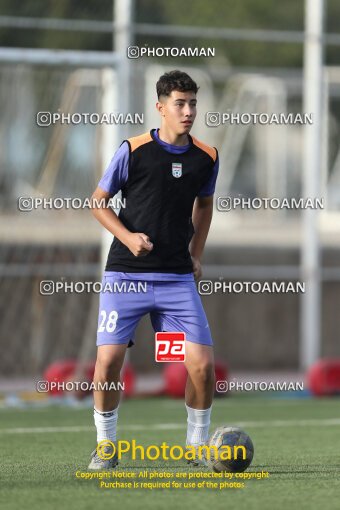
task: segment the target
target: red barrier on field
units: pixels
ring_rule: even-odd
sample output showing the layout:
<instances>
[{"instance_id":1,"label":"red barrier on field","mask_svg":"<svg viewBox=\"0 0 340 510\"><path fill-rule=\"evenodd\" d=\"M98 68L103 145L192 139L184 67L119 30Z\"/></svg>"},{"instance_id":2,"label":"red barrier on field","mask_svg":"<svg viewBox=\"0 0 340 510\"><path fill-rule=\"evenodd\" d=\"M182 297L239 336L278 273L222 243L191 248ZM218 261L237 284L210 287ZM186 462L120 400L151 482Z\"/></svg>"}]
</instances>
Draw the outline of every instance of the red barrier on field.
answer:
<instances>
[{"instance_id":1,"label":"red barrier on field","mask_svg":"<svg viewBox=\"0 0 340 510\"><path fill-rule=\"evenodd\" d=\"M312 394L316 396L330 396L340 394L340 359L323 359L315 363L307 372L307 380L309 388Z\"/></svg>"},{"instance_id":2,"label":"red barrier on field","mask_svg":"<svg viewBox=\"0 0 340 510\"><path fill-rule=\"evenodd\" d=\"M122 380L124 383L124 390L122 393L122 397L132 397L135 393L135 383L136 379L135 372L131 365L127 363L126 362L122 370Z\"/></svg>"}]
</instances>

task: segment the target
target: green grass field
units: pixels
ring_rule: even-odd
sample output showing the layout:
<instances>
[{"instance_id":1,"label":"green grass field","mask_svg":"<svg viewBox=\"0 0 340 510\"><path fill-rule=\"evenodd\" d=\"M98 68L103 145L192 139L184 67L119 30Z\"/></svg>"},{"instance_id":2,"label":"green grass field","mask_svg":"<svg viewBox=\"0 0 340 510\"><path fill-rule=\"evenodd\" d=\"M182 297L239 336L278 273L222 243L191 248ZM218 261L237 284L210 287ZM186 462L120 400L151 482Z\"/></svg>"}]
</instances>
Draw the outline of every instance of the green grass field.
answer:
<instances>
[{"instance_id":1,"label":"green grass field","mask_svg":"<svg viewBox=\"0 0 340 510\"><path fill-rule=\"evenodd\" d=\"M189 509L216 510L230 508L241 510L319 509L330 510L340 509L340 409L338 399L313 400L277 399L246 396L215 400L212 428L222 424L233 425L240 424L252 438L255 448L255 456L249 471L268 471L270 475L268 479L246 481L244 489L134 489L100 489L98 480L76 479L75 471L86 471L90 453L95 445L95 433L91 409L77 409L61 407L51 407L36 409L4 409L0 411L1 479L0 508L13 510L25 508L32 510L69 509L100 510L110 508L126 510L135 509ZM119 439L135 440L140 444L184 444L186 419L183 402L165 399L126 400L121 404L119 420ZM145 469L190 472L198 468L189 467L182 461L133 461L123 459L118 469L138 472Z\"/></svg>"}]
</instances>

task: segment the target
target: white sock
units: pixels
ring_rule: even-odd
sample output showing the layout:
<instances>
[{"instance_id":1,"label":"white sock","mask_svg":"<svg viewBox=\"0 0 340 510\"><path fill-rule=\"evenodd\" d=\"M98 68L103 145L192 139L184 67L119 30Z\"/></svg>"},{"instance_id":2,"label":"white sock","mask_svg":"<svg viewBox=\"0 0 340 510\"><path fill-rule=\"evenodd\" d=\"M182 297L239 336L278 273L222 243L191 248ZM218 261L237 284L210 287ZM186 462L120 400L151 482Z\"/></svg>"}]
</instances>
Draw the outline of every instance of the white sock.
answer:
<instances>
[{"instance_id":1,"label":"white sock","mask_svg":"<svg viewBox=\"0 0 340 510\"><path fill-rule=\"evenodd\" d=\"M94 407L94 420L97 431L97 441L98 443L103 440L107 439L113 442L116 440L116 432L118 416L118 407L112 411L107 412L103 412L99 411Z\"/></svg>"},{"instance_id":2,"label":"white sock","mask_svg":"<svg viewBox=\"0 0 340 510\"><path fill-rule=\"evenodd\" d=\"M187 436L186 443L187 445L196 446L205 444L207 441L209 436L209 432L210 418L212 407L204 410L199 410L191 408L186 405L187 412L188 416L187 423L188 423L187 430Z\"/></svg>"}]
</instances>

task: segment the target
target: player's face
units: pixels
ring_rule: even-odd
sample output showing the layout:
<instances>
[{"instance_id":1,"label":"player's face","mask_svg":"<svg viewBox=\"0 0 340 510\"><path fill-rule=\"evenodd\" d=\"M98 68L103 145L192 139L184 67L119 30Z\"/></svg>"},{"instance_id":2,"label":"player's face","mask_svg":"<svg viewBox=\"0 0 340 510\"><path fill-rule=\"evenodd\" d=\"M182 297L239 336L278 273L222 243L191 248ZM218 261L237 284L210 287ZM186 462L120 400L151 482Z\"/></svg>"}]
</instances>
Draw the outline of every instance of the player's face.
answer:
<instances>
[{"instance_id":1,"label":"player's face","mask_svg":"<svg viewBox=\"0 0 340 510\"><path fill-rule=\"evenodd\" d=\"M170 129L178 135L189 133L191 129L196 116L196 107L197 103L196 94L193 92L186 92L172 91L172 93L162 101L162 107L161 112L164 117L164 121Z\"/></svg>"}]
</instances>

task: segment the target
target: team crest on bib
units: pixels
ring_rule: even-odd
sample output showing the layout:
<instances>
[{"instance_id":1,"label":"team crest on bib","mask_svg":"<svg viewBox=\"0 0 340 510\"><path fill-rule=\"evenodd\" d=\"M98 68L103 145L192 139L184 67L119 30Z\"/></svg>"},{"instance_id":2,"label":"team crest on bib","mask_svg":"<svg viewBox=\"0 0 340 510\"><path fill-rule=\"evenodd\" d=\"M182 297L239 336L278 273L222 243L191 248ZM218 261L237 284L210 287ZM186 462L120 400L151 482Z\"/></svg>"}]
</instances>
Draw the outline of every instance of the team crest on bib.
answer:
<instances>
[{"instance_id":1,"label":"team crest on bib","mask_svg":"<svg viewBox=\"0 0 340 510\"><path fill-rule=\"evenodd\" d=\"M182 164L180 163L172 163L172 173L173 177L178 178L180 178L182 175Z\"/></svg>"}]
</instances>

